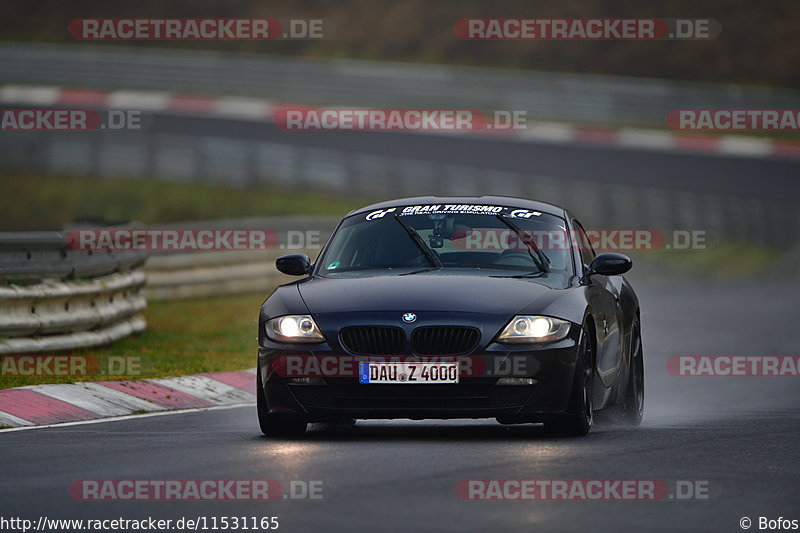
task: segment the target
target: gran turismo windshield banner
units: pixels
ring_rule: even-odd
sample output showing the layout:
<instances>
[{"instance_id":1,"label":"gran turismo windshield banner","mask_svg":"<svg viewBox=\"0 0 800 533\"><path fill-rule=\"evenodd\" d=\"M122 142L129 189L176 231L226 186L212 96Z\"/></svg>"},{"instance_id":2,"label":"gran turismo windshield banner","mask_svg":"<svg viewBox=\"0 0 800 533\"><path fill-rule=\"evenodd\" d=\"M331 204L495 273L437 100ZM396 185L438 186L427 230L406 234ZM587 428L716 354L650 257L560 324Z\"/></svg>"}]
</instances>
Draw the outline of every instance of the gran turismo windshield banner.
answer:
<instances>
[{"instance_id":1,"label":"gran turismo windshield banner","mask_svg":"<svg viewBox=\"0 0 800 533\"><path fill-rule=\"evenodd\" d=\"M425 204L423 205L413 205L376 210L366 214L366 220L374 220L382 218L388 215L397 216L420 215L427 214L431 215L438 214L482 214L494 216L500 215L515 218L529 219L533 217L538 217L543 214L538 211L514 207L493 205L467 204Z\"/></svg>"}]
</instances>

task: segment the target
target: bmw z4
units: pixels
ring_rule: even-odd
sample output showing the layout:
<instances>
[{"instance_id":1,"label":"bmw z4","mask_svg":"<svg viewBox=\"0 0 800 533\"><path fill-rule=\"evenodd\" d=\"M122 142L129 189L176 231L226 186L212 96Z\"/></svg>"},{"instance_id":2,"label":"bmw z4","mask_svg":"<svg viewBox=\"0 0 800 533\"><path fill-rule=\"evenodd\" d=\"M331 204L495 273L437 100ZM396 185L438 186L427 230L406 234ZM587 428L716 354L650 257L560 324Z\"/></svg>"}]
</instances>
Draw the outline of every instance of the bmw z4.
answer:
<instances>
[{"instance_id":1,"label":"bmw z4","mask_svg":"<svg viewBox=\"0 0 800 533\"><path fill-rule=\"evenodd\" d=\"M587 435L594 423L596 411L620 424L639 425L644 409L644 366L638 297L623 275L633 266L630 258L618 253L595 254L580 222L568 210L543 202L503 197L415 197L379 203L353 211L340 222L314 264L305 254L288 254L276 260L278 271L303 278L278 287L261 306L258 333L258 418L264 435L287 436L303 434L308 423L400 418L415 419L494 418L503 424L542 423L550 433L573 436Z\"/></svg>"}]
</instances>

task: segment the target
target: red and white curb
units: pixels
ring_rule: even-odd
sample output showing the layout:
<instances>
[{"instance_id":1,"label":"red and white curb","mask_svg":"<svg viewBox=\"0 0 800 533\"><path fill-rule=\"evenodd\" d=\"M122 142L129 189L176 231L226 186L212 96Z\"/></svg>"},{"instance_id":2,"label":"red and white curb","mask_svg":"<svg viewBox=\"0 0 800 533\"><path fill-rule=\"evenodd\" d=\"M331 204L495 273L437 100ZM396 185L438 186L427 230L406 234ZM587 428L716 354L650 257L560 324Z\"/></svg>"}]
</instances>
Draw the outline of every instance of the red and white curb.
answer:
<instances>
[{"instance_id":1,"label":"red and white curb","mask_svg":"<svg viewBox=\"0 0 800 533\"><path fill-rule=\"evenodd\" d=\"M241 371L208 373L176 377L151 379L139 381L107 381L66 384L37 385L0 390L0 425L13 428L48 425L177 410L195 409L252 404L256 399L255 378L256 368Z\"/></svg>"},{"instance_id":2,"label":"red and white curb","mask_svg":"<svg viewBox=\"0 0 800 533\"><path fill-rule=\"evenodd\" d=\"M524 129L496 131L434 132L438 134L458 135L501 136L523 142L544 142L556 144L575 144L590 146L697 153L745 157L765 157L800 158L800 142L791 140L784 141L752 136L689 132L674 132L666 130L638 128L603 128L562 123L538 121ZM276 111L297 105L255 98L232 96L217 97L163 92L132 90L106 91L45 86L9 85L0 86L0 104L51 106L56 105L138 110L148 112L164 112L264 122L271 122Z\"/></svg>"}]
</instances>

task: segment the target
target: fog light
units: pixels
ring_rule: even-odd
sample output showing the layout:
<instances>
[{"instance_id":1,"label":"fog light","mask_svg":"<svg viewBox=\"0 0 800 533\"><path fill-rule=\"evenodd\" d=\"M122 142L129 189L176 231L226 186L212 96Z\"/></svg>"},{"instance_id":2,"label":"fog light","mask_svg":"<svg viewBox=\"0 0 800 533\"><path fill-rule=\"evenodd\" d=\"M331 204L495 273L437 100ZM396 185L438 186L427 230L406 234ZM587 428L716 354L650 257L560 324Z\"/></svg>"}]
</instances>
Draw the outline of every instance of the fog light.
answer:
<instances>
[{"instance_id":1,"label":"fog light","mask_svg":"<svg viewBox=\"0 0 800 533\"><path fill-rule=\"evenodd\" d=\"M290 378L287 382L291 385L326 385L326 381L322 378L316 377L299 377L295 378Z\"/></svg>"},{"instance_id":2,"label":"fog light","mask_svg":"<svg viewBox=\"0 0 800 533\"><path fill-rule=\"evenodd\" d=\"M502 378L497 381L495 385L533 385L537 383L537 380L530 378L515 378Z\"/></svg>"}]
</instances>

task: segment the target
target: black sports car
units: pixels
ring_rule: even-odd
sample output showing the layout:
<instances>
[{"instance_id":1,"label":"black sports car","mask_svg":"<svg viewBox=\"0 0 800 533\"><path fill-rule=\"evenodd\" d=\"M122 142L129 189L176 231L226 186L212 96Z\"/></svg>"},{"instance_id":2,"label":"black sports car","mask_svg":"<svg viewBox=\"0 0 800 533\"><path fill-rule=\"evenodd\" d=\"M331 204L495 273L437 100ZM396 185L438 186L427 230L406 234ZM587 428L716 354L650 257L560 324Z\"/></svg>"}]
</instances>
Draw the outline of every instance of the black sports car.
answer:
<instances>
[{"instance_id":1,"label":"black sports car","mask_svg":"<svg viewBox=\"0 0 800 533\"><path fill-rule=\"evenodd\" d=\"M279 271L305 278L278 287L261 306L259 325L258 417L264 435L302 434L309 422L330 422L382 418L496 418L500 423L544 423L547 430L566 435L586 435L593 424L595 411L601 410L619 423L638 424L643 414L644 375L638 298L623 276L633 262L623 254L595 254L580 223L568 210L552 205L518 198L486 197L416 197L384 202L350 212L339 224L314 265L305 254L289 254L276 261Z\"/></svg>"}]
</instances>

